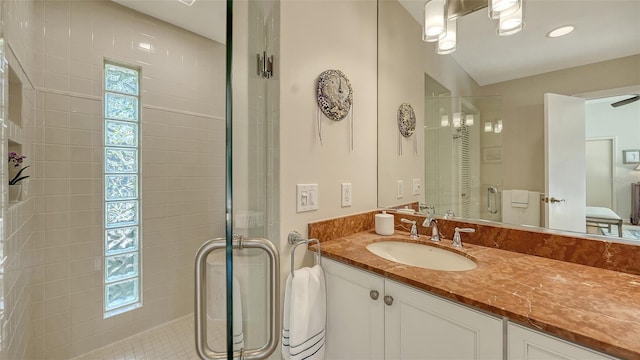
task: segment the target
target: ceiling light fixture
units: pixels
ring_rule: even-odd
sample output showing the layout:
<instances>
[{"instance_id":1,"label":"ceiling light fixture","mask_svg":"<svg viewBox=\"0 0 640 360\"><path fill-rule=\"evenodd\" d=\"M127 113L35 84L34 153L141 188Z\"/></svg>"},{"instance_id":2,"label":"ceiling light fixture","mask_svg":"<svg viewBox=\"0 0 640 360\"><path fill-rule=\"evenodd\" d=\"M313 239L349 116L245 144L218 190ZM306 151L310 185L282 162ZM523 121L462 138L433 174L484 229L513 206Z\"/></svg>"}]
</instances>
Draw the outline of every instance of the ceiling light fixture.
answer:
<instances>
[{"instance_id":1,"label":"ceiling light fixture","mask_svg":"<svg viewBox=\"0 0 640 360\"><path fill-rule=\"evenodd\" d=\"M567 35L575 30L575 27L571 25L566 25L555 29L551 31L547 34L547 37L551 38L555 38Z\"/></svg>"},{"instance_id":2,"label":"ceiling light fixture","mask_svg":"<svg viewBox=\"0 0 640 360\"><path fill-rule=\"evenodd\" d=\"M465 0L428 0L424 6L424 19L422 39L428 42L439 42L435 52L442 55L451 53L455 51L457 46L457 19L469 13L488 6L488 13L490 18L494 19L498 19L498 35L503 36L513 35L519 32L523 29L525 24L523 20L523 0L476 0L474 5L471 9L466 5Z\"/></svg>"},{"instance_id":3,"label":"ceiling light fixture","mask_svg":"<svg viewBox=\"0 0 640 360\"><path fill-rule=\"evenodd\" d=\"M498 19L501 17L510 15L517 11L521 6L521 0L489 0L488 7L489 17L493 19Z\"/></svg>"},{"instance_id":4,"label":"ceiling light fixture","mask_svg":"<svg viewBox=\"0 0 640 360\"><path fill-rule=\"evenodd\" d=\"M446 34L445 25L446 27L446 16L447 0L431 0L425 3L423 40L429 42L434 42L443 38Z\"/></svg>"},{"instance_id":5,"label":"ceiling light fixture","mask_svg":"<svg viewBox=\"0 0 640 360\"><path fill-rule=\"evenodd\" d=\"M468 126L472 126L474 123L474 115L472 114L466 114L465 117L465 125Z\"/></svg>"},{"instance_id":6,"label":"ceiling light fixture","mask_svg":"<svg viewBox=\"0 0 640 360\"><path fill-rule=\"evenodd\" d=\"M437 53L442 55L451 53L456 50L457 42L457 19L448 19L446 23L446 30L444 38L438 40Z\"/></svg>"},{"instance_id":7,"label":"ceiling light fixture","mask_svg":"<svg viewBox=\"0 0 640 360\"><path fill-rule=\"evenodd\" d=\"M192 6L195 2L197 0L177 0L180 2L188 6Z\"/></svg>"},{"instance_id":8,"label":"ceiling light fixture","mask_svg":"<svg viewBox=\"0 0 640 360\"><path fill-rule=\"evenodd\" d=\"M518 10L510 14L506 15L501 15L499 19L499 24L497 32L499 36L508 36L517 33L523 29L525 24L523 21L522 16L523 7L519 5Z\"/></svg>"}]
</instances>

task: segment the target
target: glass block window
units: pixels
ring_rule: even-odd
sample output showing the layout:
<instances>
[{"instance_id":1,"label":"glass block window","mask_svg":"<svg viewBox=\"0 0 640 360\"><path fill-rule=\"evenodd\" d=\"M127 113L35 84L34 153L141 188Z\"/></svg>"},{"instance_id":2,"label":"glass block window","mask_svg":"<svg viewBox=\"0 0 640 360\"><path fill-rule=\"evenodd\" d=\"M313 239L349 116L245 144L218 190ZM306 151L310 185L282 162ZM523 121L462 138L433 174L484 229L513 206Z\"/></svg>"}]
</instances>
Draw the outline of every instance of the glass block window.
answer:
<instances>
[{"instance_id":1,"label":"glass block window","mask_svg":"<svg viewBox=\"0 0 640 360\"><path fill-rule=\"evenodd\" d=\"M139 70L110 63L104 63L104 135L104 195L105 207L104 266L104 317L112 316L141 306L140 285L140 243L139 138Z\"/></svg>"}]
</instances>

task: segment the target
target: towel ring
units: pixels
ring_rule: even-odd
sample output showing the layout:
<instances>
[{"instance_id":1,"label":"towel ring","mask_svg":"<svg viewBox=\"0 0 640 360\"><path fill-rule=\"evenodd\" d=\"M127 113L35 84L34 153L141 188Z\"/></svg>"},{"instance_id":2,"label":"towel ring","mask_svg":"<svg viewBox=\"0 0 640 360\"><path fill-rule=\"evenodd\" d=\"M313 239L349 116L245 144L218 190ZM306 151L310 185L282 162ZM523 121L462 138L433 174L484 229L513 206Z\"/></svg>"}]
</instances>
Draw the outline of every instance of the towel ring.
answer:
<instances>
[{"instance_id":1,"label":"towel ring","mask_svg":"<svg viewBox=\"0 0 640 360\"><path fill-rule=\"evenodd\" d=\"M302 244L308 244L313 242L317 243L318 251L318 255L317 253L318 259L317 264L321 266L321 261L322 255L320 241L317 239L307 239L303 238L301 234L296 231L291 231L288 236L288 240L289 244L293 245L291 249L290 270L292 277L294 277L294 256L296 247Z\"/></svg>"}]
</instances>

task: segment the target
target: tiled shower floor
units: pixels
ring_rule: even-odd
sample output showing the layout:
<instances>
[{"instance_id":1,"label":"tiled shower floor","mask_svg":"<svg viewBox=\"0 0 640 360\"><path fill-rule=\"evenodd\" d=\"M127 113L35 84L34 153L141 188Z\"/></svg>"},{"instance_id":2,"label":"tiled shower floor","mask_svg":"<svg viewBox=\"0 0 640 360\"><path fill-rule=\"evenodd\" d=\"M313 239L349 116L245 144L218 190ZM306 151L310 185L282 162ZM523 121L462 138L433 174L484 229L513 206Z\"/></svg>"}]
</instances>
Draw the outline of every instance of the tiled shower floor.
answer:
<instances>
[{"instance_id":1,"label":"tiled shower floor","mask_svg":"<svg viewBox=\"0 0 640 360\"><path fill-rule=\"evenodd\" d=\"M72 360L193 360L199 360L195 350L194 329L194 319L192 314L178 319L146 331L75 358Z\"/></svg>"}]
</instances>

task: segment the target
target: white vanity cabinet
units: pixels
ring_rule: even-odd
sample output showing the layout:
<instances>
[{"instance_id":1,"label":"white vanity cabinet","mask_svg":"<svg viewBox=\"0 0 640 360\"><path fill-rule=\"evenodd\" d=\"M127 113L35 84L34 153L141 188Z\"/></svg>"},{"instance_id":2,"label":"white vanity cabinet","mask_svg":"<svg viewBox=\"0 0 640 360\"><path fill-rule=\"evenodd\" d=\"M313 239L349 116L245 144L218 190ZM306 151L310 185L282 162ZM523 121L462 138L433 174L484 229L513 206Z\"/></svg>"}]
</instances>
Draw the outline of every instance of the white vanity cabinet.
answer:
<instances>
[{"instance_id":1,"label":"white vanity cabinet","mask_svg":"<svg viewBox=\"0 0 640 360\"><path fill-rule=\"evenodd\" d=\"M580 346L534 330L530 329L509 322L507 331L508 345L508 360L610 360L614 358Z\"/></svg>"},{"instance_id":2,"label":"white vanity cabinet","mask_svg":"<svg viewBox=\"0 0 640 360\"><path fill-rule=\"evenodd\" d=\"M501 319L483 313L393 281L387 280L385 284L385 293L393 298L392 304L385 307L385 359L391 359L502 359L503 349L503 324Z\"/></svg>"},{"instance_id":3,"label":"white vanity cabinet","mask_svg":"<svg viewBox=\"0 0 640 360\"><path fill-rule=\"evenodd\" d=\"M342 359L384 359L384 304L382 300L384 296L384 278L370 273L324 258L322 258L322 266L325 272L327 299L327 321L325 358L329 360Z\"/></svg>"},{"instance_id":4,"label":"white vanity cabinet","mask_svg":"<svg viewBox=\"0 0 640 360\"><path fill-rule=\"evenodd\" d=\"M327 325L326 358L330 360L339 359L502 359L503 340L503 327L502 320L427 293L358 269L323 258L327 284ZM377 298L372 291L378 291Z\"/></svg>"}]
</instances>

